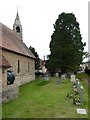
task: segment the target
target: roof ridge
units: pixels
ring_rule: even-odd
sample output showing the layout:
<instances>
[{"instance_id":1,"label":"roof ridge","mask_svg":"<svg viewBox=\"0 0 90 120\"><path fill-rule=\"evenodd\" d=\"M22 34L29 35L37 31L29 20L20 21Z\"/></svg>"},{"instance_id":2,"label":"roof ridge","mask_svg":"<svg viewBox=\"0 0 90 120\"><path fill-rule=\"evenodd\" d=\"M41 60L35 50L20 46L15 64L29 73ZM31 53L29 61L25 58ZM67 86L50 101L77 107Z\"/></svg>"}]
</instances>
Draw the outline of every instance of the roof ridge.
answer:
<instances>
[{"instance_id":1,"label":"roof ridge","mask_svg":"<svg viewBox=\"0 0 90 120\"><path fill-rule=\"evenodd\" d=\"M12 30L3 24L2 25L2 42L1 46L4 50L5 49L12 51L16 53L18 53L25 56L30 57L35 59L35 56L33 54L26 45L20 38L18 38L17 34Z\"/></svg>"}]
</instances>

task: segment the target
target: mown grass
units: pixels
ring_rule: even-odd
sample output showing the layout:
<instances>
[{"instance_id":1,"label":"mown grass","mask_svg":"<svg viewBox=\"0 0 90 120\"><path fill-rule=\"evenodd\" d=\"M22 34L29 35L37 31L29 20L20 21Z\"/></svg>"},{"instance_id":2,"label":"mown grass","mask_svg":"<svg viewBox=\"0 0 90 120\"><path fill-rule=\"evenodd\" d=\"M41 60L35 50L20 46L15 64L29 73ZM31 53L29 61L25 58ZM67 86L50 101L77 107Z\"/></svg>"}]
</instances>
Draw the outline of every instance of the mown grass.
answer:
<instances>
[{"instance_id":1,"label":"mown grass","mask_svg":"<svg viewBox=\"0 0 90 120\"><path fill-rule=\"evenodd\" d=\"M3 111L2 114L3 118L87 118L88 116L88 114L84 115L77 114L77 108L85 108L87 111L88 113L88 89L89 88L85 87L84 92L84 105L82 106L78 106L74 105L72 99L67 98L67 93L71 92L72 90L72 85L70 80L68 79L64 80L63 82L58 85L56 84L56 80L60 79L58 78L50 78L50 80L48 81L43 80L45 79L39 78L29 83L28 83L24 85L19 88L19 95L18 99L11 101L7 103L3 104L2 111ZM82 84L84 85L83 82Z\"/></svg>"}]
</instances>

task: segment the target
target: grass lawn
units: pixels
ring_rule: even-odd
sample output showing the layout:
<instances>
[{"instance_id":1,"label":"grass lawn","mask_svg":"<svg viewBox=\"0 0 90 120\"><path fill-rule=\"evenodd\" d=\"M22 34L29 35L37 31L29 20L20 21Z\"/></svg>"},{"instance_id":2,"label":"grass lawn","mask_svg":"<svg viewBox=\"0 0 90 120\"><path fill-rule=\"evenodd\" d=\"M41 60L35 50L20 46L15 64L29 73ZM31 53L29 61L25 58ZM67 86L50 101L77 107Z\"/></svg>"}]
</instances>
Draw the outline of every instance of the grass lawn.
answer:
<instances>
[{"instance_id":1,"label":"grass lawn","mask_svg":"<svg viewBox=\"0 0 90 120\"><path fill-rule=\"evenodd\" d=\"M88 113L88 85L83 83L84 82L80 83L84 86L83 87L85 86L83 99L84 99L83 106L78 106L74 105L72 99L67 98L67 93L70 93L72 90L72 85L70 80L68 79L64 80L61 84L57 85L56 82L57 79L58 81L58 78L50 78L50 81L46 81L43 79L41 77L30 83L28 83L24 85L19 88L19 95L18 99L11 101L7 103L3 104L2 109L2 117L5 118L87 118L88 116L88 114L85 115L77 114L77 108L83 108L87 110Z\"/></svg>"}]
</instances>

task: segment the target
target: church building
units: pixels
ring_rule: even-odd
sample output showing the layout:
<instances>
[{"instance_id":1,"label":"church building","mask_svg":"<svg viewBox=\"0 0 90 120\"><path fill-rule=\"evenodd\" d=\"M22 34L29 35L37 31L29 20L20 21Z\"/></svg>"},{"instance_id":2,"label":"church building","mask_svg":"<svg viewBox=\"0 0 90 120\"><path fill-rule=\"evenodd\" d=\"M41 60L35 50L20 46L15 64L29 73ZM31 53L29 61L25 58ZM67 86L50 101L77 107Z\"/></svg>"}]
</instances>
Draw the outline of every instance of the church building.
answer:
<instances>
[{"instance_id":1,"label":"church building","mask_svg":"<svg viewBox=\"0 0 90 120\"><path fill-rule=\"evenodd\" d=\"M21 86L21 85L31 81L35 79L35 57L25 44L23 41L22 28L22 27L19 16L18 12L17 12L15 21L13 25L13 30L12 30L6 26L4 24L0 23L0 69L2 66L2 83L3 89L8 87L9 86L11 85L7 85L7 71L9 70L13 71L13 72L15 76L15 80L13 84L17 86Z\"/></svg>"}]
</instances>

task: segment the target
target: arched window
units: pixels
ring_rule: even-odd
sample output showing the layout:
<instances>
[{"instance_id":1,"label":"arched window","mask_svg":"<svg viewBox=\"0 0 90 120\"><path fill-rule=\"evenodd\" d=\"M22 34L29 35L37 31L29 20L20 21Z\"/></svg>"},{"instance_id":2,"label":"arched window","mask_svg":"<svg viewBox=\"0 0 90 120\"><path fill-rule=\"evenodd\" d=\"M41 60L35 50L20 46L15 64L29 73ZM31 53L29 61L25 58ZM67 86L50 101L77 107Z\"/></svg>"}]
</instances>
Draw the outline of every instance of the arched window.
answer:
<instances>
[{"instance_id":1,"label":"arched window","mask_svg":"<svg viewBox=\"0 0 90 120\"><path fill-rule=\"evenodd\" d=\"M18 60L18 67L17 72L20 73L20 60Z\"/></svg>"},{"instance_id":2,"label":"arched window","mask_svg":"<svg viewBox=\"0 0 90 120\"><path fill-rule=\"evenodd\" d=\"M20 33L20 27L18 25L16 28L16 32Z\"/></svg>"},{"instance_id":3,"label":"arched window","mask_svg":"<svg viewBox=\"0 0 90 120\"><path fill-rule=\"evenodd\" d=\"M28 72L30 72L30 63L28 61Z\"/></svg>"}]
</instances>

